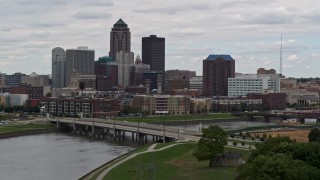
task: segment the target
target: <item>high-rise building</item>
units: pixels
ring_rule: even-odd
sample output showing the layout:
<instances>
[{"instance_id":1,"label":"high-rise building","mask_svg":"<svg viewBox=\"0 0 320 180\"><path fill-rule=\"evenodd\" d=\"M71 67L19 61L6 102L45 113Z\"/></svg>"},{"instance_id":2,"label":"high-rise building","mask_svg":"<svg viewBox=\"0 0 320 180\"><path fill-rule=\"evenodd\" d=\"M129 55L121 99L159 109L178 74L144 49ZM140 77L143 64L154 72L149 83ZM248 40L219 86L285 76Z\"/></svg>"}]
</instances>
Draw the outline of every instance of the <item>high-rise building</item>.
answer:
<instances>
[{"instance_id":1,"label":"high-rise building","mask_svg":"<svg viewBox=\"0 0 320 180\"><path fill-rule=\"evenodd\" d=\"M235 76L235 60L229 55L210 55L205 59L203 61L203 95L206 96L227 96L228 94L228 78L236 77Z\"/></svg>"},{"instance_id":2,"label":"high-rise building","mask_svg":"<svg viewBox=\"0 0 320 180\"><path fill-rule=\"evenodd\" d=\"M79 47L76 49L67 49L66 52L66 86L69 86L71 74L75 72L81 75L94 75L94 58L95 60L94 50L87 49L89 48L87 47Z\"/></svg>"},{"instance_id":3,"label":"high-rise building","mask_svg":"<svg viewBox=\"0 0 320 180\"><path fill-rule=\"evenodd\" d=\"M103 56L105 57L100 57L95 63L96 84L96 86L97 91L110 91L114 89L112 88L118 86L118 62L107 56Z\"/></svg>"},{"instance_id":4,"label":"high-rise building","mask_svg":"<svg viewBox=\"0 0 320 180\"><path fill-rule=\"evenodd\" d=\"M62 88L66 86L66 71L65 67L66 65L66 54L65 50L59 47L55 47L57 48L52 49L52 88Z\"/></svg>"},{"instance_id":5,"label":"high-rise building","mask_svg":"<svg viewBox=\"0 0 320 180\"><path fill-rule=\"evenodd\" d=\"M158 37L155 35L151 35L148 37L143 37L142 40L142 62L145 64L149 64L150 66L150 70L153 71L161 72L165 72L165 38Z\"/></svg>"},{"instance_id":6,"label":"high-rise building","mask_svg":"<svg viewBox=\"0 0 320 180\"><path fill-rule=\"evenodd\" d=\"M114 25L110 33L110 48L109 57L111 57L114 61L116 58L116 53L120 51L127 52L131 52L131 34L127 24L120 18Z\"/></svg>"},{"instance_id":7,"label":"high-rise building","mask_svg":"<svg viewBox=\"0 0 320 180\"><path fill-rule=\"evenodd\" d=\"M130 71L131 67L133 64L134 58L134 54L131 52L127 52L121 51L116 53L116 60L118 63L118 85L125 87L129 86L130 84Z\"/></svg>"}]
</instances>

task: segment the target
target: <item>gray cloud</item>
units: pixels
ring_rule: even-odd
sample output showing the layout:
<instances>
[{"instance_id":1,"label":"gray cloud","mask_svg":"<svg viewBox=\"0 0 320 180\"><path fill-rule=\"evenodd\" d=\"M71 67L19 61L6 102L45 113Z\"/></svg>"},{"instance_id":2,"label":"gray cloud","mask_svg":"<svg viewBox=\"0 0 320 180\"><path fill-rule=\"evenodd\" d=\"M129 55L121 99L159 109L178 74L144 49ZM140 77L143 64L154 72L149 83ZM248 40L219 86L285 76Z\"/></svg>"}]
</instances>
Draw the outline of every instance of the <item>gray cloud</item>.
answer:
<instances>
[{"instance_id":1,"label":"gray cloud","mask_svg":"<svg viewBox=\"0 0 320 180\"><path fill-rule=\"evenodd\" d=\"M107 13L103 13L91 11L80 11L76 12L73 16L74 18L83 19L107 19L111 18L111 15Z\"/></svg>"},{"instance_id":2,"label":"gray cloud","mask_svg":"<svg viewBox=\"0 0 320 180\"><path fill-rule=\"evenodd\" d=\"M83 0L12 0L1 2L0 11L1 20L0 27L0 50L1 54L0 63L2 70L12 74L16 71L42 73L47 74L51 72L50 59L44 58L51 53L52 48L58 46L65 48L74 48L80 45L85 45L96 50L96 57L107 55L109 50L109 38L112 25L121 17L128 24L132 34L132 51L136 54L141 54L141 38L153 34L166 38L166 69L185 69L196 70L199 76L202 72L202 59L211 53L229 54L236 59L236 72L254 73L258 66L277 68L279 64L279 46L280 34L284 35L283 58L294 54L302 60L313 59L305 66L311 66L308 70L308 77L317 74L320 67L318 54L320 40L318 36L320 29L320 1L308 0L301 1L283 0L204 0L200 2L193 0L165 0L161 1L139 0L132 1L126 0L119 1L97 0L93 1ZM301 70L287 64L289 69L284 68L284 72L292 76L304 76ZM16 62L12 57L22 58L25 63L23 66L12 65L11 62Z\"/></svg>"},{"instance_id":3,"label":"gray cloud","mask_svg":"<svg viewBox=\"0 0 320 180\"><path fill-rule=\"evenodd\" d=\"M33 32L29 35L33 37L42 38L46 37L51 33L47 32L41 31L43 32Z\"/></svg>"}]
</instances>

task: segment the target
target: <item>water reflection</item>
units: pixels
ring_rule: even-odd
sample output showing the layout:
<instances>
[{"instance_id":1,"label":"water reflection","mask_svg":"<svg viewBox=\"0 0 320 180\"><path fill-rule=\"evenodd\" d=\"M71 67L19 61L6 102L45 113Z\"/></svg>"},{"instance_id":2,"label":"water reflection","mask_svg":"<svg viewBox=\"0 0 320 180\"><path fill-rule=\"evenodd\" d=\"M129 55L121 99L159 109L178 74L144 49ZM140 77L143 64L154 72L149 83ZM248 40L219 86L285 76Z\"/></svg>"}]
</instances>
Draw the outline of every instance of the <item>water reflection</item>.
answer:
<instances>
[{"instance_id":1,"label":"water reflection","mask_svg":"<svg viewBox=\"0 0 320 180\"><path fill-rule=\"evenodd\" d=\"M0 140L0 179L13 180L21 179L28 180L40 179L44 180L69 179L76 179L102 164L115 158L133 149L132 147L115 144L104 141L94 141L89 138L55 133L51 133L49 134L44 134L18 137Z\"/></svg>"}]
</instances>

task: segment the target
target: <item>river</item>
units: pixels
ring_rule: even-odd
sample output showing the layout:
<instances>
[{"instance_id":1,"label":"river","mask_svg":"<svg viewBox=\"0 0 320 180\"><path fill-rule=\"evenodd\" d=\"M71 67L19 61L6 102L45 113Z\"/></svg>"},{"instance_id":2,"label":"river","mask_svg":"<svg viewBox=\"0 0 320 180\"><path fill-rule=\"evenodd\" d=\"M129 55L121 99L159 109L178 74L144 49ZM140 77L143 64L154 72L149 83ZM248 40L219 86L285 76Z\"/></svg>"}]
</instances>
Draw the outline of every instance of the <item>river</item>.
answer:
<instances>
[{"instance_id":1,"label":"river","mask_svg":"<svg viewBox=\"0 0 320 180\"><path fill-rule=\"evenodd\" d=\"M0 140L0 180L15 180L19 179L28 180L64 180L77 179L87 173L104 163L113 159L133 149L133 147L119 145L102 141L94 141L88 138L57 133L51 133L47 134L43 134L24 136Z\"/></svg>"}]
</instances>

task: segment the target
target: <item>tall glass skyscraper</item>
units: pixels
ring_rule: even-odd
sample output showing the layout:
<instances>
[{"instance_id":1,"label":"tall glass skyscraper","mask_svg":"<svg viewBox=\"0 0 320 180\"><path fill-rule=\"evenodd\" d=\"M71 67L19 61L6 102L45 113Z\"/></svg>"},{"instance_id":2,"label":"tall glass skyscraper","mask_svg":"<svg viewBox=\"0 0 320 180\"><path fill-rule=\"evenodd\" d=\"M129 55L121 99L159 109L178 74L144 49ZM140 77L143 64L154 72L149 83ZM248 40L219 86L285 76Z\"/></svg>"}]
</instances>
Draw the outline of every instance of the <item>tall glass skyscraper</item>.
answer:
<instances>
[{"instance_id":1,"label":"tall glass skyscraper","mask_svg":"<svg viewBox=\"0 0 320 180\"><path fill-rule=\"evenodd\" d=\"M52 49L52 88L62 88L66 86L65 76L66 74L65 68L66 58L66 53L64 49L59 47L55 47L57 48Z\"/></svg>"}]
</instances>

